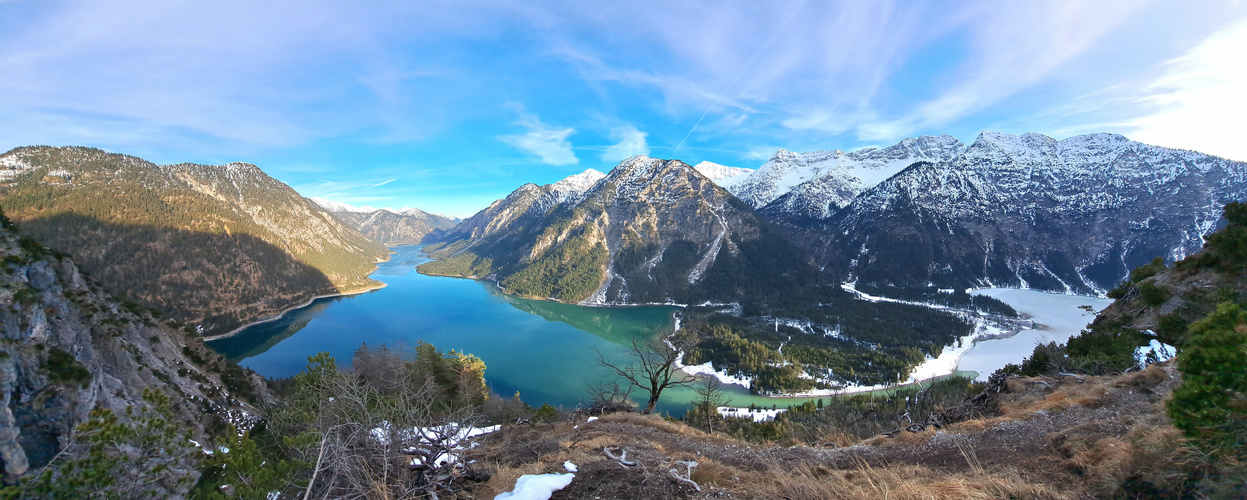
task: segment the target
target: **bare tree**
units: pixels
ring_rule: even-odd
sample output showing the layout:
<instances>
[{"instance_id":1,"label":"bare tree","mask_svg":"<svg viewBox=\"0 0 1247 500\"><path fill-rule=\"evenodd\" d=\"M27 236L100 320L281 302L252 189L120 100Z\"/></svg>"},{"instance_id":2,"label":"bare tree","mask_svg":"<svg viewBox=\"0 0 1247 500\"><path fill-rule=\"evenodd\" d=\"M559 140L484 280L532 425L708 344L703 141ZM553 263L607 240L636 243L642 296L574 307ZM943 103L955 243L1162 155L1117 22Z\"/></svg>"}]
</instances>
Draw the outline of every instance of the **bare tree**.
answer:
<instances>
[{"instance_id":1,"label":"bare tree","mask_svg":"<svg viewBox=\"0 0 1247 500\"><path fill-rule=\"evenodd\" d=\"M711 376L707 376L702 379L701 383L697 384L694 390L697 395L694 405L704 411L707 425L707 432L713 432L713 421L717 414L718 407L728 404L729 400L724 392L721 381L717 377Z\"/></svg>"},{"instance_id":2,"label":"bare tree","mask_svg":"<svg viewBox=\"0 0 1247 500\"><path fill-rule=\"evenodd\" d=\"M663 390L674 387L688 386L695 382L696 377L678 371L674 363L682 351L692 346L692 340L678 336L673 336L667 339L657 338L646 341L632 340L630 348L625 350L621 360L608 359L600 350L595 349L598 363L613 370L621 380L648 393L648 400L644 413L649 414L653 412Z\"/></svg>"}]
</instances>

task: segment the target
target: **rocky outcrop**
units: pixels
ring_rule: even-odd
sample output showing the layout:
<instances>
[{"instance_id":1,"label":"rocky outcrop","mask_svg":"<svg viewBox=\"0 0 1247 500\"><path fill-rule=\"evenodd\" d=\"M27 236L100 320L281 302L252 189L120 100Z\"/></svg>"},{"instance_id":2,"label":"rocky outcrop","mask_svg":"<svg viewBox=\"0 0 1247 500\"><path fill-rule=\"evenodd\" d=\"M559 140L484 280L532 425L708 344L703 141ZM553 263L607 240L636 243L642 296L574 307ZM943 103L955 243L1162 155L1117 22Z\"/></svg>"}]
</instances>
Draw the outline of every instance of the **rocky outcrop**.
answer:
<instances>
[{"instance_id":1,"label":"rocky outcrop","mask_svg":"<svg viewBox=\"0 0 1247 500\"><path fill-rule=\"evenodd\" d=\"M10 479L41 467L72 442L75 430L95 408L107 408L124 420L127 407L143 407L144 390L155 389L170 397L174 414L167 417L186 424L195 436L203 436L206 422L216 418L244 426L252 422L254 410L224 383L217 372L225 365L194 336L187 336L162 324L161 320L135 304L121 304L89 281L69 258L46 249L30 238L19 238L8 228L0 230L0 435L0 459L5 473ZM239 372L235 385L248 388L249 397L264 397L262 380Z\"/></svg>"}]
</instances>

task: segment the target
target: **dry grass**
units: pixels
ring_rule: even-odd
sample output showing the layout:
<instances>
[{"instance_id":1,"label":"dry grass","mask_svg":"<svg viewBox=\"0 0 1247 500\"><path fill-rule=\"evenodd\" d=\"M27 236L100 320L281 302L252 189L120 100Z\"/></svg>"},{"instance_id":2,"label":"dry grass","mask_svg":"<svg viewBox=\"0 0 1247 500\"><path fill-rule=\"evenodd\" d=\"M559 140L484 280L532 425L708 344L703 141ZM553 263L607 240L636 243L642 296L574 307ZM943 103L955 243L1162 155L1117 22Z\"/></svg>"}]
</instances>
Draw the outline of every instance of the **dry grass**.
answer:
<instances>
[{"instance_id":1,"label":"dry grass","mask_svg":"<svg viewBox=\"0 0 1247 500\"><path fill-rule=\"evenodd\" d=\"M850 499L974 499L1016 498L1023 499L1060 499L1071 497L1043 485L1029 482L1012 470L996 471L990 474L983 473L955 474L913 465L896 465L885 467L874 467L862 462L855 470L833 470L820 466L780 464L770 464L765 479L752 482L748 494L760 498L787 498L795 500Z\"/></svg>"},{"instance_id":2,"label":"dry grass","mask_svg":"<svg viewBox=\"0 0 1247 500\"><path fill-rule=\"evenodd\" d=\"M1043 376L1033 378L1013 378L1008 381L1018 380L1018 384L1026 386L1043 385L1038 382L1057 387L1046 395L1041 391L1019 391L1017 396L1001 402L998 409L1001 415L1015 419L1020 419L1039 411L1062 411L1075 404L1089 408L1098 408L1107 403L1110 393L1109 389L1100 377L1087 377L1087 381L1068 382L1057 385Z\"/></svg>"},{"instance_id":3,"label":"dry grass","mask_svg":"<svg viewBox=\"0 0 1247 500\"><path fill-rule=\"evenodd\" d=\"M1168 380L1171 376L1168 372L1165 367L1159 364L1153 364L1148 366L1145 370L1133 372L1122 377L1114 383L1115 387L1149 388L1154 387Z\"/></svg>"}]
</instances>

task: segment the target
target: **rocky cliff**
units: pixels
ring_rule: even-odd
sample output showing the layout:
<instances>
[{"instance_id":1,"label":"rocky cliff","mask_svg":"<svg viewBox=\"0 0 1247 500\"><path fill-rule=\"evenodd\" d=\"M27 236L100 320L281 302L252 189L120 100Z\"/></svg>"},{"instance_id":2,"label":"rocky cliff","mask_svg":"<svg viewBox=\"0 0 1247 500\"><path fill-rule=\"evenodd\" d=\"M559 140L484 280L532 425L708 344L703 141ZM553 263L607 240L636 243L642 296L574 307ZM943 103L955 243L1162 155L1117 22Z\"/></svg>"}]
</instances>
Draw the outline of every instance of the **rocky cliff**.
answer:
<instances>
[{"instance_id":1,"label":"rocky cliff","mask_svg":"<svg viewBox=\"0 0 1247 500\"><path fill-rule=\"evenodd\" d=\"M47 249L31 238L17 236L8 220L0 216L4 224L0 233L0 360L0 461L9 480L43 466L75 440L77 427L87 421L93 408L109 409L124 422L149 406L144 400L145 391L156 390L170 398L167 418L188 430L192 436L204 436L206 426L228 422L244 428L254 422L253 409L237 397L264 398L263 381L223 362L193 335L187 335L167 326L157 313L149 312L137 304L118 301L97 286L68 257ZM172 461L163 476L199 477L188 463Z\"/></svg>"}]
</instances>

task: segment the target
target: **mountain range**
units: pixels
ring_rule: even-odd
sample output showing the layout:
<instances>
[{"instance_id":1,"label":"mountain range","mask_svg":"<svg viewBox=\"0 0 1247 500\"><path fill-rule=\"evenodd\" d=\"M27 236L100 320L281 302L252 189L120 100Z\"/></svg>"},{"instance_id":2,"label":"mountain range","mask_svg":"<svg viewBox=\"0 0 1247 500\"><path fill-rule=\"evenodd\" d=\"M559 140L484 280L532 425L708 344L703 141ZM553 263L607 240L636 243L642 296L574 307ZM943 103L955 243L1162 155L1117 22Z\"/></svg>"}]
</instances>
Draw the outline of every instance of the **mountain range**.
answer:
<instances>
[{"instance_id":1,"label":"mountain range","mask_svg":"<svg viewBox=\"0 0 1247 500\"><path fill-rule=\"evenodd\" d=\"M438 214L433 214L414 208L406 208L395 210L386 208L376 209L369 207L358 207L321 198L312 197L308 199L374 241L386 246L420 244L427 234L435 230L452 228L460 220Z\"/></svg>"},{"instance_id":2,"label":"mountain range","mask_svg":"<svg viewBox=\"0 0 1247 500\"><path fill-rule=\"evenodd\" d=\"M856 281L883 286L934 286L952 288L996 286L1031 288L1066 293L1102 293L1121 281L1130 270L1160 255L1173 262L1200 249L1204 236L1216 228L1224 204L1247 198L1247 165L1206 154L1147 145L1114 134L1092 134L1060 140L1032 132L1021 136L985 131L968 147L950 136L929 136L907 139L891 147L850 152L778 153L755 172L725 187L790 233L824 270L840 281Z\"/></svg>"},{"instance_id":3,"label":"mountain range","mask_svg":"<svg viewBox=\"0 0 1247 500\"><path fill-rule=\"evenodd\" d=\"M251 164L203 165L193 164L157 165L135 157L85 147L21 147L0 155L0 204L25 233L54 249L74 256L80 266L116 296L161 311L196 333L222 334L250 321L268 317L320 295L359 291L379 285L367 276L389 252Z\"/></svg>"},{"instance_id":4,"label":"mountain range","mask_svg":"<svg viewBox=\"0 0 1247 500\"><path fill-rule=\"evenodd\" d=\"M799 249L758 216L752 209L684 162L637 156L624 161L605 176L592 170L546 186L527 184L452 229L436 236L442 243L429 247L437 261L419 267L425 273L494 278L506 290L526 296L597 305L739 300L763 288L776 289L791 286L811 273Z\"/></svg>"}]
</instances>

